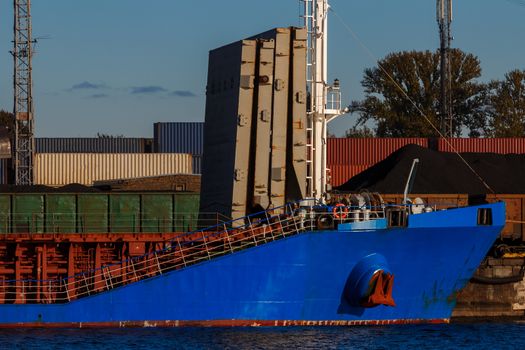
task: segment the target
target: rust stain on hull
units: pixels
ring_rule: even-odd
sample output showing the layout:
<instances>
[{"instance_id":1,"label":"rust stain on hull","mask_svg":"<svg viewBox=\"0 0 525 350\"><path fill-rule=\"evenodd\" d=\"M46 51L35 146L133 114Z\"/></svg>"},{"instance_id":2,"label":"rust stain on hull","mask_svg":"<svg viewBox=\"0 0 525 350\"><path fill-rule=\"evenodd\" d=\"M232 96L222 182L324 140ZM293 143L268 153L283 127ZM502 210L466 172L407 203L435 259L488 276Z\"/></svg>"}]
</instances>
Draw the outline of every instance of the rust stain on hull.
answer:
<instances>
[{"instance_id":1,"label":"rust stain on hull","mask_svg":"<svg viewBox=\"0 0 525 350\"><path fill-rule=\"evenodd\" d=\"M395 325L422 324L445 324L449 323L450 319L400 319L398 320L298 320L214 320L192 321L171 320L157 321L131 321L109 322L68 322L46 323L42 322L22 323L0 324L0 328L104 328L151 328L198 327L269 327L322 326L372 326Z\"/></svg>"}]
</instances>

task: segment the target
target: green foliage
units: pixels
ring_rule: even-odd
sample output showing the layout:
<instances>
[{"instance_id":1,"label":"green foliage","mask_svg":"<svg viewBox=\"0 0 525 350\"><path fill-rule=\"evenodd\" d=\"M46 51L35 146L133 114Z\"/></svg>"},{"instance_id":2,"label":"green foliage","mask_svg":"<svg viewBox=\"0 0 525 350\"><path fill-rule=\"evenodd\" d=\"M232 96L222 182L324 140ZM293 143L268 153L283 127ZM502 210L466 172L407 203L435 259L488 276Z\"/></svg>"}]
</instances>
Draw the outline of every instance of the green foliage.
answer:
<instances>
[{"instance_id":1,"label":"green foliage","mask_svg":"<svg viewBox=\"0 0 525 350\"><path fill-rule=\"evenodd\" d=\"M375 131L378 137L429 137L438 136L437 132L430 126L429 121L439 129L440 70L439 70L440 56L438 52L431 52L405 51L390 54L378 62L378 67L366 69L361 83L365 90L365 99L361 101L354 101L351 105L351 112L359 114L358 123L363 124L370 120L374 120L377 126ZM480 123L476 121L483 106L483 94L486 86L475 81L481 74L480 62L473 54L467 54L455 48L450 54L451 62L451 82L452 108L454 117L453 130L454 134L460 136L463 126L474 132ZM422 113L427 117L428 121L420 114Z\"/></svg>"},{"instance_id":2,"label":"green foliage","mask_svg":"<svg viewBox=\"0 0 525 350\"><path fill-rule=\"evenodd\" d=\"M504 81L494 81L489 84L486 100L489 107L485 109L486 117L486 124L484 129L486 136L493 137L521 137L525 136L525 70L513 70L505 75Z\"/></svg>"},{"instance_id":3,"label":"green foliage","mask_svg":"<svg viewBox=\"0 0 525 350\"><path fill-rule=\"evenodd\" d=\"M124 138L124 135L114 135L102 133L97 132L97 138L108 139L115 139Z\"/></svg>"},{"instance_id":4,"label":"green foliage","mask_svg":"<svg viewBox=\"0 0 525 350\"><path fill-rule=\"evenodd\" d=\"M14 138L14 134L15 130L14 129L14 119L13 114L4 110L0 110L0 127L1 129L6 131L11 138Z\"/></svg>"},{"instance_id":5,"label":"green foliage","mask_svg":"<svg viewBox=\"0 0 525 350\"><path fill-rule=\"evenodd\" d=\"M375 137L375 135L372 129L365 125L364 126L360 128L356 125L355 124L352 128L348 129L345 133L345 137L350 138L371 138Z\"/></svg>"}]
</instances>

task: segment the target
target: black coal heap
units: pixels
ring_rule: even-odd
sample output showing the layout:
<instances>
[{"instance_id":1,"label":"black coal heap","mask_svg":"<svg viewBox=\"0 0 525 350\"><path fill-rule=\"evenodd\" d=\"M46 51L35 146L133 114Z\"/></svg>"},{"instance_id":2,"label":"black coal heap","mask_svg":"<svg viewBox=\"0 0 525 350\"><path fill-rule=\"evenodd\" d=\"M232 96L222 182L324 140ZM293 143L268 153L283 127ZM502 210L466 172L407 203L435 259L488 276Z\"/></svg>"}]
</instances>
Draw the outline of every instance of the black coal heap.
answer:
<instances>
[{"instance_id":1,"label":"black coal heap","mask_svg":"<svg viewBox=\"0 0 525 350\"><path fill-rule=\"evenodd\" d=\"M61 187L56 188L43 185L0 185L0 193L92 193L101 192L100 190L95 188L76 183L72 183Z\"/></svg>"},{"instance_id":2,"label":"black coal heap","mask_svg":"<svg viewBox=\"0 0 525 350\"><path fill-rule=\"evenodd\" d=\"M413 160L418 157L419 164L411 193L430 194L460 193L465 194L487 194L491 192L468 166L455 153L439 152L416 145L411 144L401 148L382 161L352 178L335 189L341 191L358 191L363 189L388 194L403 193ZM505 155L489 153L462 153L460 154L475 171L492 189L495 193L504 194L518 194L525 193L525 155L519 154L509 154Z\"/></svg>"}]
</instances>

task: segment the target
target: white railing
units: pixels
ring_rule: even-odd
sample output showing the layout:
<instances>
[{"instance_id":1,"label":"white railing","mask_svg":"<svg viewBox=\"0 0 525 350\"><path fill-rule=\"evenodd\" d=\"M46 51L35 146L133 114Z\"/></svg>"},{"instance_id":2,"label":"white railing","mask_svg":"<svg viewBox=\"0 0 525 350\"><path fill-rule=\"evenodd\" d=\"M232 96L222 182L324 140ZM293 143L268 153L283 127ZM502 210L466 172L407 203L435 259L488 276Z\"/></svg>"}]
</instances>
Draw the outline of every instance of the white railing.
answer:
<instances>
[{"instance_id":1,"label":"white railing","mask_svg":"<svg viewBox=\"0 0 525 350\"><path fill-rule=\"evenodd\" d=\"M208 228L179 235L165 244L166 248L142 256L130 258L117 264L105 265L99 268L60 279L46 280L0 280L0 303L62 303L103 292L138 281L160 275L221 256L304 232L327 229L342 223L371 220L384 217L384 208L360 208L349 206L321 207L299 207L295 204L289 204L285 206L262 212L232 221L222 223ZM276 212L285 214L272 215ZM326 219L330 221L327 227Z\"/></svg>"}]
</instances>

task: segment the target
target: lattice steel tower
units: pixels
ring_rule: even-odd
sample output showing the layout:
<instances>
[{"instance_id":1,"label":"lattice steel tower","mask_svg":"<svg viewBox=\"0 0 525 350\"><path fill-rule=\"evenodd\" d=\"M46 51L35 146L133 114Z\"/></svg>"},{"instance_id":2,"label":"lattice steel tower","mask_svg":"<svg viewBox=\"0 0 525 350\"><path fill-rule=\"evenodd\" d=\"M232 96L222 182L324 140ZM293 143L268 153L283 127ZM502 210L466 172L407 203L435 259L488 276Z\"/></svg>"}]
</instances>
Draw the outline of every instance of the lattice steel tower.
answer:
<instances>
[{"instance_id":1,"label":"lattice steel tower","mask_svg":"<svg viewBox=\"0 0 525 350\"><path fill-rule=\"evenodd\" d=\"M31 8L30 0L14 0L14 47L12 53L14 60L14 105L15 127L14 161L15 177L15 183L18 185L29 185L33 184L33 162L34 140L34 115L32 93L32 68L31 63L33 42L32 37L31 19L30 6Z\"/></svg>"},{"instance_id":2,"label":"lattice steel tower","mask_svg":"<svg viewBox=\"0 0 525 350\"><path fill-rule=\"evenodd\" d=\"M451 97L451 73L450 50L451 42L452 38L451 33L452 11L452 0L437 0L437 18L440 34L440 54L441 58L440 63L441 83L440 87L441 91L440 103L441 131L444 137L453 137L453 121Z\"/></svg>"}]
</instances>

